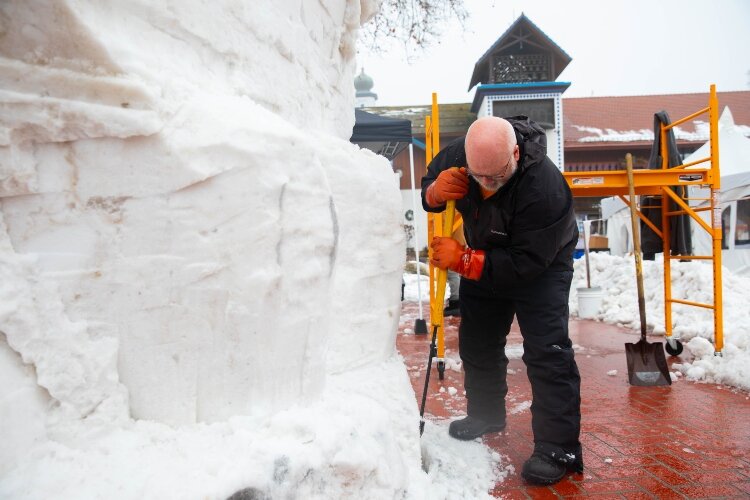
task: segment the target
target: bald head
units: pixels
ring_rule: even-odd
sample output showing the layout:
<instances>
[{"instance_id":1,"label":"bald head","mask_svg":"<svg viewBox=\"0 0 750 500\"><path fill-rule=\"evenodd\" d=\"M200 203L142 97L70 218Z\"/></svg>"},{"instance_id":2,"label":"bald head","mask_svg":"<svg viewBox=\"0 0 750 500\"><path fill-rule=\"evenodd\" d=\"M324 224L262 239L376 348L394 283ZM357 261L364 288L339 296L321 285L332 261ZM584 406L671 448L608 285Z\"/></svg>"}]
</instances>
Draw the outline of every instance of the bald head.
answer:
<instances>
[{"instance_id":1,"label":"bald head","mask_svg":"<svg viewBox=\"0 0 750 500\"><path fill-rule=\"evenodd\" d=\"M474 122L468 130L465 141L465 148L467 161L470 172L475 174L474 178L487 189L497 189L509 179L515 171L518 159L518 151L514 129L508 121L497 117L483 117ZM493 177L497 179L495 183L489 182ZM487 181L487 185L483 181Z\"/></svg>"}]
</instances>

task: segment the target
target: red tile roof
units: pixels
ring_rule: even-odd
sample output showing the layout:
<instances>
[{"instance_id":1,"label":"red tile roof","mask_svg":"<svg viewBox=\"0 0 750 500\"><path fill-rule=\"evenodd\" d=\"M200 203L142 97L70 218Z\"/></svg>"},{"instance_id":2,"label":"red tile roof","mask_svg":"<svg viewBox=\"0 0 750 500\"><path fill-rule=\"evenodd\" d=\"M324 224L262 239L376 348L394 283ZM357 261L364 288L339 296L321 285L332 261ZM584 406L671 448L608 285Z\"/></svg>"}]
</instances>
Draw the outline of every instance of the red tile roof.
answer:
<instances>
[{"instance_id":1,"label":"red tile roof","mask_svg":"<svg viewBox=\"0 0 750 500\"><path fill-rule=\"evenodd\" d=\"M683 118L708 106L709 93L633 96L620 96L573 98L563 98L563 105L565 149L610 146L626 141L630 144L641 141L648 132L653 132L653 117L656 112L666 109L672 122ZM721 114L726 106L730 108L736 124L747 126L750 136L750 91L718 92L719 109ZM696 122L687 122L679 126L682 134L678 134L678 142L705 142L707 138L706 128L700 126L696 127ZM696 119L708 123L706 114ZM591 129L600 129L600 133ZM652 143L652 138L646 142Z\"/></svg>"}]
</instances>

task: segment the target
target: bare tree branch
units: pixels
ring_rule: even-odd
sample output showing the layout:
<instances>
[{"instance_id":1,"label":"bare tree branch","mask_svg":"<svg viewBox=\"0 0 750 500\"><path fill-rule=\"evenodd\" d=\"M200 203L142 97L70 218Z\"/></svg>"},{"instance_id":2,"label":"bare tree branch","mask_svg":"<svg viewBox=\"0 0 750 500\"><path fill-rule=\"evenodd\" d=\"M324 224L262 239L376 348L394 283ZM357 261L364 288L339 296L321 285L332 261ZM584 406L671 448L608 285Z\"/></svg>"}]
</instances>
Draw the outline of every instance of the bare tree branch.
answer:
<instances>
[{"instance_id":1,"label":"bare tree branch","mask_svg":"<svg viewBox=\"0 0 750 500\"><path fill-rule=\"evenodd\" d=\"M384 52L393 41L402 43L408 56L422 51L438 40L444 27L453 22L458 22L462 27L469 14L464 5L464 0L383 0L380 10L370 21L363 26L359 36L362 46L373 52Z\"/></svg>"}]
</instances>

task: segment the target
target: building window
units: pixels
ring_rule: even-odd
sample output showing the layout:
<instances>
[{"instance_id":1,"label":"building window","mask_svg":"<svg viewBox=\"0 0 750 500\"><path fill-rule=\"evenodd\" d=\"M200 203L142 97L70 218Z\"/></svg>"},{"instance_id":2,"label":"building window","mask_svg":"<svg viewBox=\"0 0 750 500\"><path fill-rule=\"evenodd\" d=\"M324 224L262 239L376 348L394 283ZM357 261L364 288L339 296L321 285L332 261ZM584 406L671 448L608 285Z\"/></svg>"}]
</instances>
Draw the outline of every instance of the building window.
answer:
<instances>
[{"instance_id":1,"label":"building window","mask_svg":"<svg viewBox=\"0 0 750 500\"><path fill-rule=\"evenodd\" d=\"M555 120L554 99L526 99L517 101L505 100L497 100L493 101L493 105L492 114L497 117L509 117L522 115L527 117L536 122L545 129L551 129L555 128Z\"/></svg>"},{"instance_id":2,"label":"building window","mask_svg":"<svg viewBox=\"0 0 750 500\"><path fill-rule=\"evenodd\" d=\"M737 212L735 232L735 246L737 247L741 246L746 247L750 246L750 199L742 199L737 202Z\"/></svg>"},{"instance_id":3,"label":"building window","mask_svg":"<svg viewBox=\"0 0 750 500\"><path fill-rule=\"evenodd\" d=\"M513 83L550 81L549 73L550 65L549 53L531 53L521 54L518 53L514 54L498 54L494 55L492 79L494 83Z\"/></svg>"}]
</instances>

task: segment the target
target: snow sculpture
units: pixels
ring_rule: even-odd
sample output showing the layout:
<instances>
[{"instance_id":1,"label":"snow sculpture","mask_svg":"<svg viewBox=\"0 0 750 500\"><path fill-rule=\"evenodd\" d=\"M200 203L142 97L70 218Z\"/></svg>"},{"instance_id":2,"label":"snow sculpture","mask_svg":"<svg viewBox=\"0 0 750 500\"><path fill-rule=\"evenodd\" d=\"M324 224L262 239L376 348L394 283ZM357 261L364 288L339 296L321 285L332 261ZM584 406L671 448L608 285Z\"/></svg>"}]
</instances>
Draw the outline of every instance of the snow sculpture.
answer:
<instances>
[{"instance_id":1,"label":"snow sculpture","mask_svg":"<svg viewBox=\"0 0 750 500\"><path fill-rule=\"evenodd\" d=\"M21 406L38 416L47 399L63 417L139 418L174 424L218 421L233 415L261 415L316 398L328 374L387 358L393 351L403 253L399 193L387 162L347 143L353 123L354 42L359 22L373 14L374 2L331 0L323 2L152 2L11 0L0 4L0 330L0 369L47 392L0 392L0 417ZM41 425L28 429L27 444L43 434Z\"/></svg>"}]
</instances>

